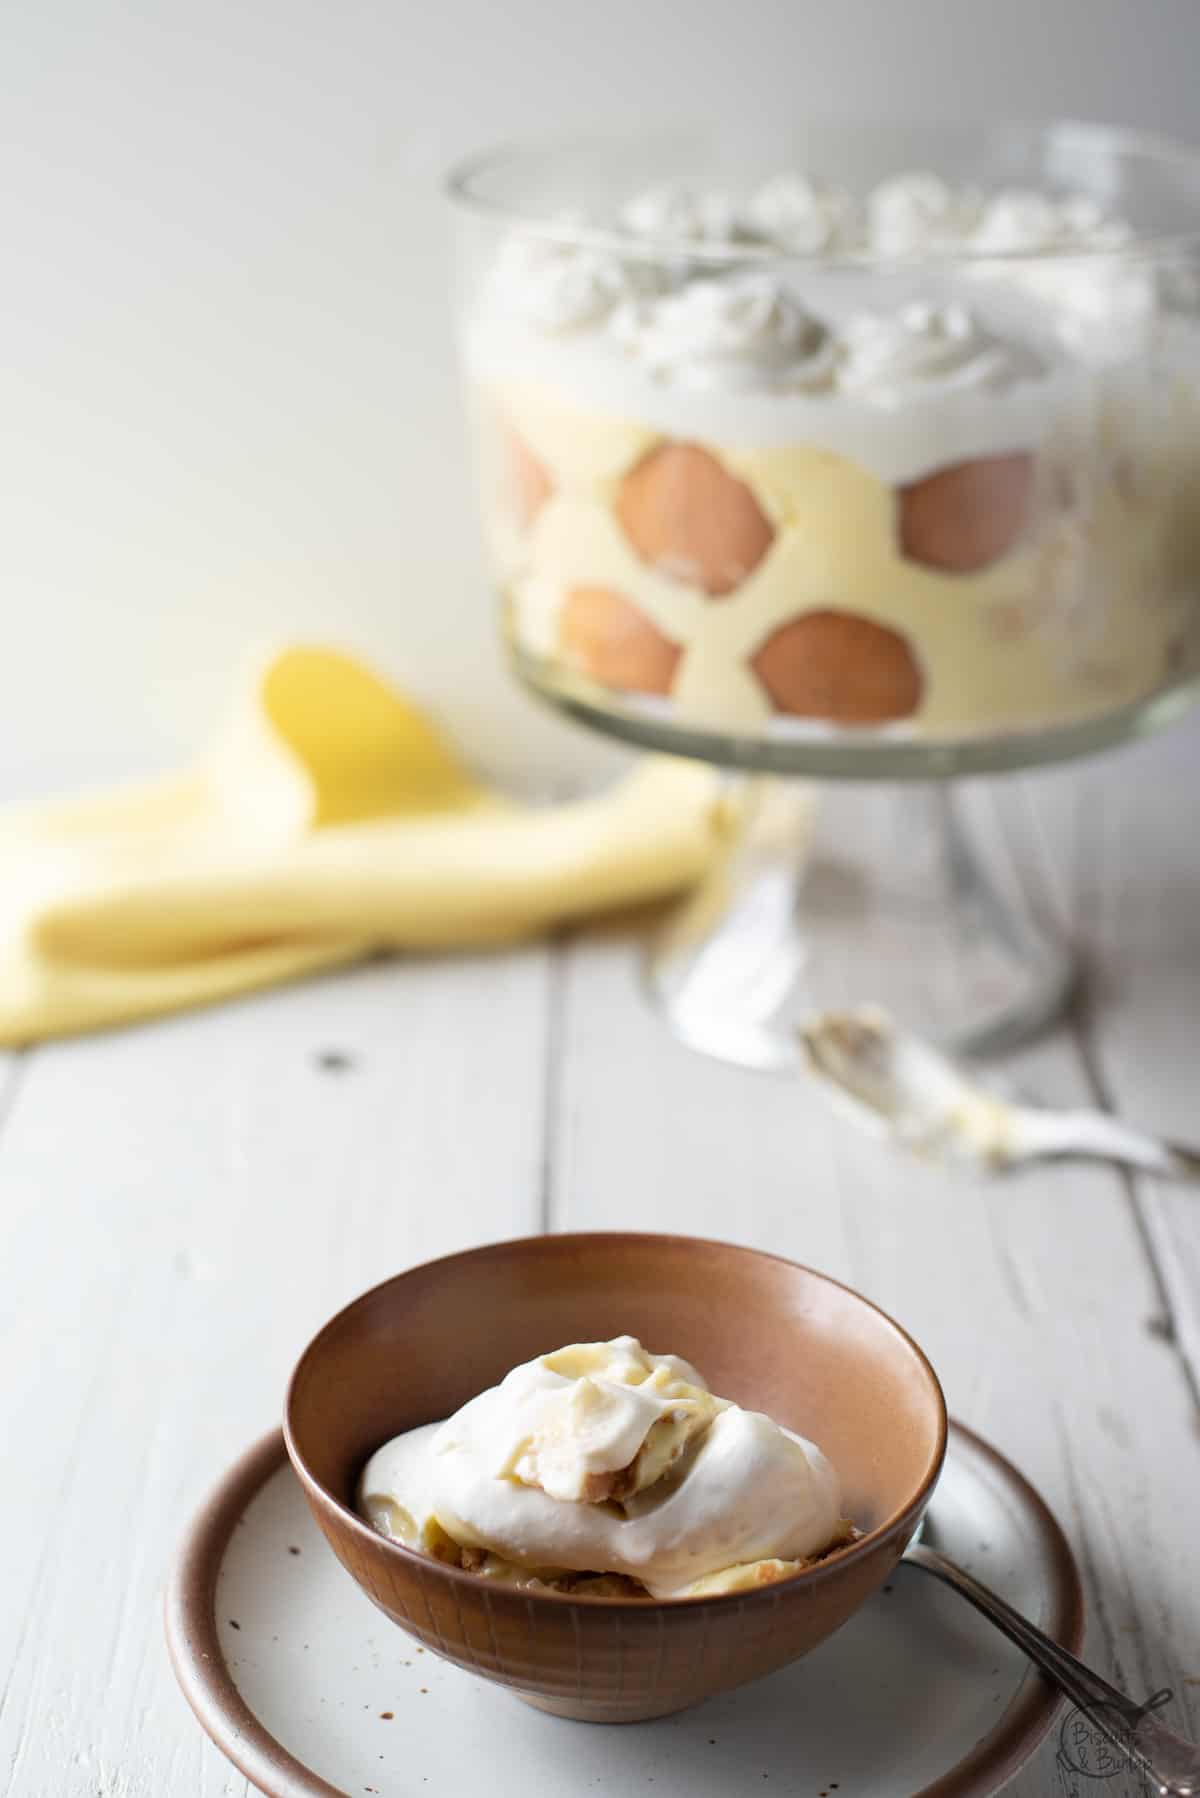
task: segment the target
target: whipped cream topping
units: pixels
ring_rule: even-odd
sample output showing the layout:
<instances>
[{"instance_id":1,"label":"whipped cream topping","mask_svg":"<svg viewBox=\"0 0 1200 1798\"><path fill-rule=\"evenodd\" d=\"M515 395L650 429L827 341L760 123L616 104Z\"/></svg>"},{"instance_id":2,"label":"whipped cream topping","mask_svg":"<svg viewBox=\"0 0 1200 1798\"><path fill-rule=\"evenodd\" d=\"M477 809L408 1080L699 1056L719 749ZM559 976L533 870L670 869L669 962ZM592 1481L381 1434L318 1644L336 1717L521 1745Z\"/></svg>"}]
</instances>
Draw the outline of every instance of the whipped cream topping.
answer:
<instances>
[{"instance_id":1,"label":"whipped cream topping","mask_svg":"<svg viewBox=\"0 0 1200 1798\"><path fill-rule=\"evenodd\" d=\"M653 253L699 245L716 250L748 243L790 254L818 255L863 250L882 256L916 257L965 251L1002 255L1047 255L1119 249L1134 241L1132 228L1084 194L1055 197L1032 189L1008 188L987 196L971 186L955 186L930 171L909 171L878 184L861 204L848 192L797 172L781 173L762 184L742 203L726 191L669 182L642 192L620 209L615 222L633 237L645 241L646 254L621 256L527 232L513 232L502 246L490 279L494 298L549 330L567 329L603 321L623 299L672 289L697 270L684 259L656 264ZM580 211L564 211L547 220L547 226L575 230L592 222Z\"/></svg>"},{"instance_id":2,"label":"whipped cream topping","mask_svg":"<svg viewBox=\"0 0 1200 1798\"><path fill-rule=\"evenodd\" d=\"M956 304L937 306L917 301L891 314L860 313L847 322L840 335L837 380L839 390L885 406L899 405L930 390L1002 389L1041 373L1042 364L1032 351L1007 339L998 338L985 329L966 307Z\"/></svg>"},{"instance_id":3,"label":"whipped cream topping","mask_svg":"<svg viewBox=\"0 0 1200 1798\"><path fill-rule=\"evenodd\" d=\"M899 174L878 185L869 195L866 206L866 242L872 251L885 255L910 256L951 249L964 243L978 222L982 200L974 189L957 189L932 172L918 171Z\"/></svg>"},{"instance_id":4,"label":"whipped cream topping","mask_svg":"<svg viewBox=\"0 0 1200 1798\"><path fill-rule=\"evenodd\" d=\"M929 171L904 172L878 185L866 199L865 246L878 254L906 256L963 250L1005 255L1062 253L1119 249L1133 240L1132 228L1124 221L1109 214L1090 196L1073 193L1059 198L1032 189L1008 188L986 196L973 186L955 186Z\"/></svg>"},{"instance_id":5,"label":"whipped cream topping","mask_svg":"<svg viewBox=\"0 0 1200 1798\"><path fill-rule=\"evenodd\" d=\"M673 245L690 243L729 244L744 240L749 235L746 224L732 198L722 190L697 189L678 182L661 184L640 194L627 203L620 212L620 222L629 231L650 241Z\"/></svg>"},{"instance_id":6,"label":"whipped cream topping","mask_svg":"<svg viewBox=\"0 0 1200 1798\"><path fill-rule=\"evenodd\" d=\"M1127 222L1108 216L1091 197L1076 195L1059 200L1033 190L1009 189L992 196L983 206L969 240L973 249L1001 253L1042 253L1120 248L1131 241L1132 231Z\"/></svg>"},{"instance_id":7,"label":"whipped cream topping","mask_svg":"<svg viewBox=\"0 0 1200 1798\"><path fill-rule=\"evenodd\" d=\"M660 290L668 276L651 261L630 260L601 252L584 245L518 232L506 238L490 274L489 297L500 310L516 314L537 329L551 333L567 332L603 324L618 306L637 297ZM553 222L565 229L577 228L586 222L580 214L562 214Z\"/></svg>"},{"instance_id":8,"label":"whipped cream topping","mask_svg":"<svg viewBox=\"0 0 1200 1798\"><path fill-rule=\"evenodd\" d=\"M1117 362L1145 347L1156 307L1156 279L1154 269L1132 258L1092 259L1092 253L1119 250L1133 243L1133 231L1126 222L1105 213L1092 198L1077 195L1058 200L1034 191L1013 189L996 194L985 207L969 242L971 250L1025 258L1012 264L984 264L975 272L989 278L1006 277L1045 304L1060 340L1084 360L1093 363Z\"/></svg>"},{"instance_id":9,"label":"whipped cream topping","mask_svg":"<svg viewBox=\"0 0 1200 1798\"><path fill-rule=\"evenodd\" d=\"M534 1570L616 1573L638 1580L656 1597L679 1596L696 1581L764 1560L793 1563L821 1552L844 1536L838 1475L818 1448L760 1415L714 1397L694 1369L672 1357L650 1356L633 1337L576 1345L522 1365L442 1424L406 1433L371 1457L360 1484L360 1506L383 1532L434 1554L443 1540L498 1557L504 1566ZM647 1457L646 1476L637 1483L638 1457Z\"/></svg>"},{"instance_id":10,"label":"whipped cream topping","mask_svg":"<svg viewBox=\"0 0 1200 1798\"><path fill-rule=\"evenodd\" d=\"M942 462L1029 447L1042 437L1048 411L1066 402L1092 366L1111 366L1143 353L1158 315L1156 277L1139 259L1089 254L1131 242L1130 228L1085 195L1052 196L1013 186L988 194L915 170L882 182L864 198L793 171L740 194L675 182L653 188L602 218L563 213L547 224L551 235L516 231L503 244L467 333L471 365L487 379L532 381L672 435L724 442L808 441L860 461L883 479L909 479ZM720 247L750 243L755 259L724 267ZM898 258L891 273L872 267L870 256ZM617 223L626 233L623 245L603 237ZM978 258L955 269L959 251Z\"/></svg>"},{"instance_id":11,"label":"whipped cream topping","mask_svg":"<svg viewBox=\"0 0 1200 1798\"><path fill-rule=\"evenodd\" d=\"M658 378L694 388L814 390L829 386L834 352L829 332L778 279L764 272L698 280L657 300L624 306L613 320L614 332L627 351Z\"/></svg>"},{"instance_id":12,"label":"whipped cream topping","mask_svg":"<svg viewBox=\"0 0 1200 1798\"><path fill-rule=\"evenodd\" d=\"M564 1378L567 1383L544 1393L538 1384L531 1430L501 1440L498 1472L567 1502L601 1502L619 1491L626 1497L656 1482L694 1434L707 1427L724 1403L712 1397L693 1368L675 1358L648 1355L632 1337L606 1343L574 1345L542 1359L540 1367ZM508 1419L502 1417L500 1429L508 1430Z\"/></svg>"},{"instance_id":13,"label":"whipped cream topping","mask_svg":"<svg viewBox=\"0 0 1200 1798\"><path fill-rule=\"evenodd\" d=\"M747 206L747 219L762 238L793 253L815 253L843 247L853 231L853 202L848 192L821 184L801 174L781 174L765 182L751 197Z\"/></svg>"}]
</instances>

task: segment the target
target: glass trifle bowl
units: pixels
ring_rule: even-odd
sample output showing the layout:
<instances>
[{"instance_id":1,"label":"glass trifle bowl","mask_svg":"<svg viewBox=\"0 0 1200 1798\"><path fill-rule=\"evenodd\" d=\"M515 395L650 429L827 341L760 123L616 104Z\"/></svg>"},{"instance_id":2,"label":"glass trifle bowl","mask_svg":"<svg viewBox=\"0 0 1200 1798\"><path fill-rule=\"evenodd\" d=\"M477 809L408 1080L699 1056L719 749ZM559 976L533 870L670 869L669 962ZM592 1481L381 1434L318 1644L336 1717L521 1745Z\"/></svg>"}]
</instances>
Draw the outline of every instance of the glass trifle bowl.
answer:
<instances>
[{"instance_id":1,"label":"glass trifle bowl","mask_svg":"<svg viewBox=\"0 0 1200 1798\"><path fill-rule=\"evenodd\" d=\"M1191 700L1200 670L1200 153L1124 133L1082 126L966 128L837 125L774 135L716 130L501 150L472 160L450 179L459 228L463 359L477 432L485 533L512 664L531 689L590 726L642 746L702 758L732 771L727 856L655 943L650 980L678 1031L694 1044L758 1066L791 1063L797 1013L868 996L959 1048L996 1048L1045 1022L1070 987L1070 959L1027 913L953 781L1087 752L1167 721Z\"/></svg>"}]
</instances>

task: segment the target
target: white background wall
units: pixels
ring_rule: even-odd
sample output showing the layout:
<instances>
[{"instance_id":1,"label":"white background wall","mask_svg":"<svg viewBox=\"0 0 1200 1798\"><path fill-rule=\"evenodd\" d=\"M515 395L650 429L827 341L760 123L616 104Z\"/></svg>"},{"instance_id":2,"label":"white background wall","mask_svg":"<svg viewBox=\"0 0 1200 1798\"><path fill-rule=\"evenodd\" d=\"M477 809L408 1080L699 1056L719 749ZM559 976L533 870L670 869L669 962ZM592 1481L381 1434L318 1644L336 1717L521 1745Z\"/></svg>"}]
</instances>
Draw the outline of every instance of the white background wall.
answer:
<instances>
[{"instance_id":1,"label":"white background wall","mask_svg":"<svg viewBox=\"0 0 1200 1798\"><path fill-rule=\"evenodd\" d=\"M9 0L0 48L4 339L10 378L1 401L0 573L7 626L0 651L0 779L45 785L86 756L99 768L161 759L194 742L216 712L241 656L273 638L304 631L363 646L450 716L477 755L510 768L579 759L576 737L512 694L495 652L472 510L446 303L447 232L436 181L447 161L486 140L554 127L708 116L731 108L784 119L799 112L1102 118L1200 137L1200 0L531 0L40 0Z\"/></svg>"}]
</instances>

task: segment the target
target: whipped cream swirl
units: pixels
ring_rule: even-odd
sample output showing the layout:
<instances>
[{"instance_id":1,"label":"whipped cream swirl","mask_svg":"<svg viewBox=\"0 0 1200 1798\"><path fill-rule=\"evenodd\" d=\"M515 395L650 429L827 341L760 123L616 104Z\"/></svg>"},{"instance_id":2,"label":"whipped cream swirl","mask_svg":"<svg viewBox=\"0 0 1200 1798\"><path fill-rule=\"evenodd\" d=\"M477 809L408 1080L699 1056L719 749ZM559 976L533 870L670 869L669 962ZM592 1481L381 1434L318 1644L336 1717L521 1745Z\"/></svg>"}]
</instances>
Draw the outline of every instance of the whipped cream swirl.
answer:
<instances>
[{"instance_id":1,"label":"whipped cream swirl","mask_svg":"<svg viewBox=\"0 0 1200 1798\"><path fill-rule=\"evenodd\" d=\"M604 323L618 306L661 289L667 278L665 271L650 261L627 260L569 241L516 232L505 241L492 269L489 285L491 299L501 310L515 314L536 328L551 333L567 332ZM586 222L581 215L563 214L551 222L564 229L577 229Z\"/></svg>"},{"instance_id":2,"label":"whipped cream swirl","mask_svg":"<svg viewBox=\"0 0 1200 1798\"><path fill-rule=\"evenodd\" d=\"M613 330L628 352L659 378L685 387L737 391L759 389L818 390L830 387L834 349L828 332L776 278L760 272L718 279L699 279L653 302L632 304L613 316Z\"/></svg>"},{"instance_id":3,"label":"whipped cream swirl","mask_svg":"<svg viewBox=\"0 0 1200 1798\"><path fill-rule=\"evenodd\" d=\"M837 376L838 389L882 406L900 405L933 389L1002 389L1042 371L1042 362L1025 346L992 335L960 304L937 306L917 301L892 314L860 313L848 321L840 337Z\"/></svg>"},{"instance_id":4,"label":"whipped cream swirl","mask_svg":"<svg viewBox=\"0 0 1200 1798\"><path fill-rule=\"evenodd\" d=\"M972 189L953 187L934 173L919 171L900 174L878 185L868 197L866 209L866 232L869 249L881 254L903 256L950 250L962 244L977 224L981 207L980 195Z\"/></svg>"},{"instance_id":5,"label":"whipped cream swirl","mask_svg":"<svg viewBox=\"0 0 1200 1798\"><path fill-rule=\"evenodd\" d=\"M674 181L654 187L636 196L624 206L620 214L620 224L637 236L661 244L705 243L715 245L736 243L753 236L731 197L721 190L696 189Z\"/></svg>"},{"instance_id":6,"label":"whipped cream swirl","mask_svg":"<svg viewBox=\"0 0 1200 1798\"><path fill-rule=\"evenodd\" d=\"M881 183L868 197L866 212L868 247L886 255L914 255L961 250L1001 254L1032 254L1121 248L1132 240L1132 229L1126 222L1106 213L1092 197L1078 193L1059 198L1032 189L1008 188L985 197L976 187L956 187L930 172L908 172Z\"/></svg>"},{"instance_id":7,"label":"whipped cream swirl","mask_svg":"<svg viewBox=\"0 0 1200 1798\"><path fill-rule=\"evenodd\" d=\"M1131 242L1132 230L1126 222L1108 215L1090 196L1076 195L1059 200L1034 190L1004 189L986 202L970 238L972 249L1008 254L1117 249Z\"/></svg>"},{"instance_id":8,"label":"whipped cream swirl","mask_svg":"<svg viewBox=\"0 0 1200 1798\"><path fill-rule=\"evenodd\" d=\"M751 197L747 206L747 219L762 237L790 252L811 254L847 246L853 235L853 202L848 192L823 185L801 174L781 174L765 182Z\"/></svg>"}]
</instances>

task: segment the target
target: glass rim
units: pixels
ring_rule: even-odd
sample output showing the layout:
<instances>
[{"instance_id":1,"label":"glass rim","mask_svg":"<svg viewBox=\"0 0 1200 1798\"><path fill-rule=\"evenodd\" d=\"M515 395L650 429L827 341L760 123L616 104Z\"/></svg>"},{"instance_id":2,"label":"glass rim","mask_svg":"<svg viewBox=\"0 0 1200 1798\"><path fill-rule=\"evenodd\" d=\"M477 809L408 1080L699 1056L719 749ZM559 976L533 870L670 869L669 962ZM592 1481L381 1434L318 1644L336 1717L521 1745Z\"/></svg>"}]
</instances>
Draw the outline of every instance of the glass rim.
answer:
<instances>
[{"instance_id":1,"label":"glass rim","mask_svg":"<svg viewBox=\"0 0 1200 1798\"><path fill-rule=\"evenodd\" d=\"M711 241L649 236L616 227L578 223L537 214L492 198L478 189L481 178L505 165L571 150L625 150L637 144L714 134L720 127L686 122L650 132L593 131L504 140L460 158L445 172L441 188L453 206L545 241L643 261L667 254L716 269L777 267L784 264L825 270L904 269L935 266L1119 266L1152 261L1166 252L1200 247L1200 146L1151 131L1079 121L995 121L979 124L882 117L868 121L830 118L811 122L813 133L879 135L910 130L956 143L1021 140L1071 145L1082 153L1104 150L1131 164L1172 166L1195 181L1195 221L1186 226L1135 235L1125 243L1039 250L954 247L904 252L845 249L834 252L790 249L771 243Z\"/></svg>"}]
</instances>

